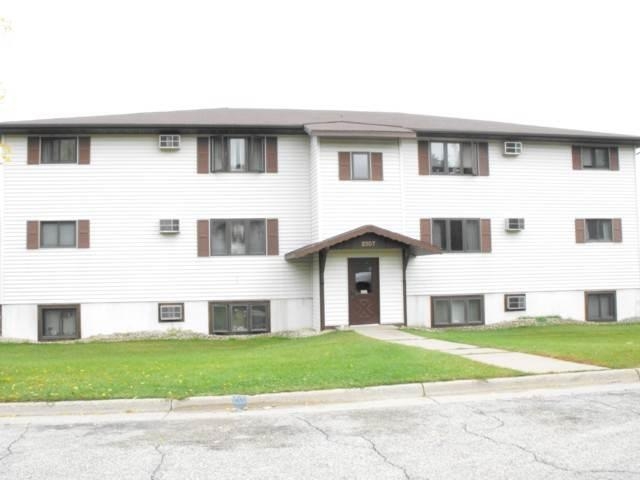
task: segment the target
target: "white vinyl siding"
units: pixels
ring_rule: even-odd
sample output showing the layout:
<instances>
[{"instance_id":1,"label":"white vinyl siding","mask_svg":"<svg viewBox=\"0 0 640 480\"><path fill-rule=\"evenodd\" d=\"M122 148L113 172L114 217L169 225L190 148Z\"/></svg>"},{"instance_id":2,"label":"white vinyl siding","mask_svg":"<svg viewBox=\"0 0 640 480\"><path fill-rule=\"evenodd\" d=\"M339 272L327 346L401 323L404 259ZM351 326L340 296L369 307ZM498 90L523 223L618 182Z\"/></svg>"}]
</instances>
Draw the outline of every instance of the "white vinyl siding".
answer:
<instances>
[{"instance_id":1,"label":"white vinyl siding","mask_svg":"<svg viewBox=\"0 0 640 480\"><path fill-rule=\"evenodd\" d=\"M383 250L331 250L328 255L325 270L325 326L345 326L349 324L348 285L348 258L359 257L379 257L380 320L380 324L397 324L403 322L402 273L402 258L400 249L387 249Z\"/></svg>"},{"instance_id":2,"label":"white vinyl siding","mask_svg":"<svg viewBox=\"0 0 640 480\"><path fill-rule=\"evenodd\" d=\"M278 175L216 175L200 176L196 174L196 136L183 135L181 149L158 162L157 135L93 135L91 165L66 164L26 166L26 136L11 136L7 139L13 150L11 163L3 166L4 229L2 233L3 271L2 295L6 303L157 302L167 298L179 298L186 301L311 298L311 262L288 263L283 259L284 253L311 242L309 211L309 141L306 135L279 136L278 141ZM196 221L207 218L279 218L280 256L233 256L202 259L196 256ZM91 249L51 249L25 250L25 221L33 219L44 221L86 217L91 220ZM158 218L180 218L181 235L165 236L158 234Z\"/></svg>"}]
</instances>

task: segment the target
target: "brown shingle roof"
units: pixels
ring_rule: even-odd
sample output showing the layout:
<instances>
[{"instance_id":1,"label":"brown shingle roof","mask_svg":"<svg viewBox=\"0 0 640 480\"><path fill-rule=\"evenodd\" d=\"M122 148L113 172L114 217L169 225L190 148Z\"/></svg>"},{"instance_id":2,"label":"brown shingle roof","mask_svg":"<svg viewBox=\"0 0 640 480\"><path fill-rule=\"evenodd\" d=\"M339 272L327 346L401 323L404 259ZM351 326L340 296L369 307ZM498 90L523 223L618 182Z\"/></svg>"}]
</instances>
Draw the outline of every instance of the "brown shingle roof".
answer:
<instances>
[{"instance_id":1,"label":"brown shingle roof","mask_svg":"<svg viewBox=\"0 0 640 480\"><path fill-rule=\"evenodd\" d=\"M87 129L132 128L265 128L316 129L329 128L329 124L333 124L333 128L345 133L352 129L363 129L366 124L373 128L388 127L421 134L465 134L472 135L555 138L614 140L620 143L640 143L640 137L614 134L563 129L498 122L403 113L326 110L248 109L215 108L209 109L141 113L7 122L0 123L0 132L22 131L39 128L83 128ZM325 123L324 127L314 126Z\"/></svg>"},{"instance_id":2,"label":"brown shingle roof","mask_svg":"<svg viewBox=\"0 0 640 480\"><path fill-rule=\"evenodd\" d=\"M325 249L329 249L335 246L358 237L368 234L377 235L409 247L412 255L437 254L441 253L441 249L428 243L373 225L365 225L340 234L299 248L290 252L285 255L285 260L292 260L306 257Z\"/></svg>"}]
</instances>

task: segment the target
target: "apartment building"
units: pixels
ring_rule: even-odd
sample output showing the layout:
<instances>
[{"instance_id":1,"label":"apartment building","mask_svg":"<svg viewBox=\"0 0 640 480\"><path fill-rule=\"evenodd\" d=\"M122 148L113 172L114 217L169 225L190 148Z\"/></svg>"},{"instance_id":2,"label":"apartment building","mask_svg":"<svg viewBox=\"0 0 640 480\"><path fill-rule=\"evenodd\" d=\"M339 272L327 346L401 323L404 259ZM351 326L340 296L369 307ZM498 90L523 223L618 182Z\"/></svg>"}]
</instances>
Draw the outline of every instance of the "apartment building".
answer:
<instances>
[{"instance_id":1,"label":"apartment building","mask_svg":"<svg viewBox=\"0 0 640 480\"><path fill-rule=\"evenodd\" d=\"M0 133L11 154L0 170L0 298L3 336L44 342L120 332L181 328L212 334L245 334L375 323L433 327L495 323L527 315L556 315L590 321L622 321L640 316L640 277L638 175L634 152L638 137L399 113L242 109L209 109L0 123Z\"/></svg>"}]
</instances>

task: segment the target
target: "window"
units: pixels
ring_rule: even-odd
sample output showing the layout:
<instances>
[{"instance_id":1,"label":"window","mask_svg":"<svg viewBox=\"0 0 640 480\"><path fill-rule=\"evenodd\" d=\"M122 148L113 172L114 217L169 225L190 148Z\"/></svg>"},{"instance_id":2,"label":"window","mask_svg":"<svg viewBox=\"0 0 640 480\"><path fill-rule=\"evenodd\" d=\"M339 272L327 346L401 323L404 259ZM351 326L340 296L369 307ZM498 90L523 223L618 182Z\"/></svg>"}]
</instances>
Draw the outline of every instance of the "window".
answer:
<instances>
[{"instance_id":1,"label":"window","mask_svg":"<svg viewBox=\"0 0 640 480\"><path fill-rule=\"evenodd\" d=\"M610 169L609 149L606 147L581 147L581 160L583 168L604 169Z\"/></svg>"},{"instance_id":2,"label":"window","mask_svg":"<svg viewBox=\"0 0 640 480\"><path fill-rule=\"evenodd\" d=\"M440 248L444 251L451 252L459 251L476 252L480 252L480 229L479 220L475 219L433 219L432 243Z\"/></svg>"},{"instance_id":3,"label":"window","mask_svg":"<svg viewBox=\"0 0 640 480\"><path fill-rule=\"evenodd\" d=\"M586 298L586 310L587 316L586 320L591 321L616 321L616 296L615 292L587 292L585 296Z\"/></svg>"},{"instance_id":4,"label":"window","mask_svg":"<svg viewBox=\"0 0 640 480\"><path fill-rule=\"evenodd\" d=\"M505 311L526 311L526 294L508 294L504 296L505 307Z\"/></svg>"},{"instance_id":5,"label":"window","mask_svg":"<svg viewBox=\"0 0 640 480\"><path fill-rule=\"evenodd\" d=\"M53 222L45 221L40 223L40 248L71 248L76 247L76 221L57 221Z\"/></svg>"},{"instance_id":6,"label":"window","mask_svg":"<svg viewBox=\"0 0 640 480\"><path fill-rule=\"evenodd\" d=\"M180 149L180 135L168 134L164 134L159 136L159 149Z\"/></svg>"},{"instance_id":7,"label":"window","mask_svg":"<svg viewBox=\"0 0 640 480\"><path fill-rule=\"evenodd\" d=\"M270 307L269 302L240 302L214 302L210 304L210 333L215 334L239 334L262 333L270 331Z\"/></svg>"},{"instance_id":8,"label":"window","mask_svg":"<svg viewBox=\"0 0 640 480\"><path fill-rule=\"evenodd\" d=\"M159 306L159 322L180 322L184 321L184 305L181 303L160 303Z\"/></svg>"},{"instance_id":9,"label":"window","mask_svg":"<svg viewBox=\"0 0 640 480\"><path fill-rule=\"evenodd\" d=\"M239 219L235 220L223 219L215 219L211 221L211 249L212 255L266 255L265 219Z\"/></svg>"},{"instance_id":10,"label":"window","mask_svg":"<svg viewBox=\"0 0 640 480\"><path fill-rule=\"evenodd\" d=\"M482 296L456 296L454 297L432 297L432 323L433 327L446 326L478 325L484 323L484 309Z\"/></svg>"},{"instance_id":11,"label":"window","mask_svg":"<svg viewBox=\"0 0 640 480\"><path fill-rule=\"evenodd\" d=\"M39 326L39 341L62 340L80 339L80 309L79 305L54 305L50 306L38 306Z\"/></svg>"},{"instance_id":12,"label":"window","mask_svg":"<svg viewBox=\"0 0 640 480\"><path fill-rule=\"evenodd\" d=\"M370 160L369 153L355 152L351 154L351 164L352 172L351 178L354 180L369 180L371 176Z\"/></svg>"},{"instance_id":13,"label":"window","mask_svg":"<svg viewBox=\"0 0 640 480\"><path fill-rule=\"evenodd\" d=\"M586 241L593 242L609 242L613 241L612 220L610 219L585 219L586 227Z\"/></svg>"},{"instance_id":14,"label":"window","mask_svg":"<svg viewBox=\"0 0 640 480\"><path fill-rule=\"evenodd\" d=\"M472 175L476 175L477 165L477 144L470 143L450 142L430 142L430 153L431 169L432 173L437 174Z\"/></svg>"},{"instance_id":15,"label":"window","mask_svg":"<svg viewBox=\"0 0 640 480\"><path fill-rule=\"evenodd\" d=\"M77 152L77 137L70 137L66 138L58 137L41 137L41 163L46 164L71 163L78 163Z\"/></svg>"},{"instance_id":16,"label":"window","mask_svg":"<svg viewBox=\"0 0 640 480\"><path fill-rule=\"evenodd\" d=\"M265 137L259 136L253 137L212 137L211 145L212 171L217 172L265 172Z\"/></svg>"}]
</instances>

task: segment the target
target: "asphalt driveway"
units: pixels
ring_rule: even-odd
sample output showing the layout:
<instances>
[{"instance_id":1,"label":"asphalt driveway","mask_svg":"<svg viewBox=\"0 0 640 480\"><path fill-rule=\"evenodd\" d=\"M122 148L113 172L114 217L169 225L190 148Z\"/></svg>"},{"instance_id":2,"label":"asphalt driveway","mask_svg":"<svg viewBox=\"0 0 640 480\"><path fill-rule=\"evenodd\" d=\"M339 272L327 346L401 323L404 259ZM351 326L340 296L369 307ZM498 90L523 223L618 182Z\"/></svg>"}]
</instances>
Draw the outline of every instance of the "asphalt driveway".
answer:
<instances>
[{"instance_id":1,"label":"asphalt driveway","mask_svg":"<svg viewBox=\"0 0 640 480\"><path fill-rule=\"evenodd\" d=\"M0 479L85 479L108 478L145 479L285 479L378 479L611 479L640 478L640 388L636 386L617 386L545 393L460 398L438 404L420 399L371 404L209 414L167 414L0 419Z\"/></svg>"}]
</instances>

